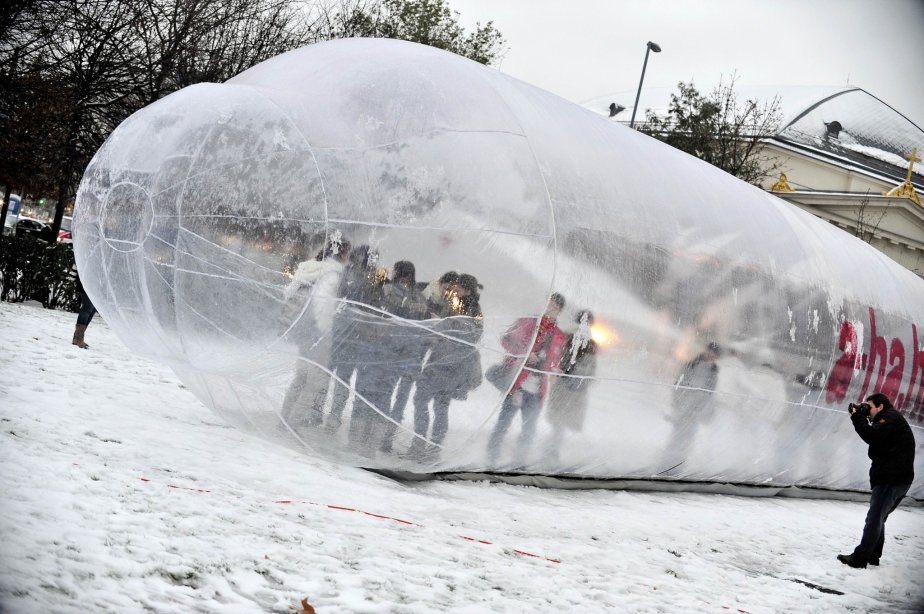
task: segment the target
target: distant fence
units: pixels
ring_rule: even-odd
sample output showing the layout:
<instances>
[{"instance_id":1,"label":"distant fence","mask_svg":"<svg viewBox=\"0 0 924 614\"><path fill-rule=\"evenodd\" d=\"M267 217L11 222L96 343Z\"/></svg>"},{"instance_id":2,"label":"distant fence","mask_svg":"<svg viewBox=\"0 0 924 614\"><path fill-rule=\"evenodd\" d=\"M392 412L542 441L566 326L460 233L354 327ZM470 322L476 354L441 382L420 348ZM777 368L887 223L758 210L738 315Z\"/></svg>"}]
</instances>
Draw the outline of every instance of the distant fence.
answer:
<instances>
[{"instance_id":1,"label":"distant fence","mask_svg":"<svg viewBox=\"0 0 924 614\"><path fill-rule=\"evenodd\" d=\"M80 298L74 266L74 258L72 244L63 242L48 243L43 240L32 237L0 236L0 300L10 302L37 301L47 308L65 310L75 312L79 310Z\"/></svg>"}]
</instances>

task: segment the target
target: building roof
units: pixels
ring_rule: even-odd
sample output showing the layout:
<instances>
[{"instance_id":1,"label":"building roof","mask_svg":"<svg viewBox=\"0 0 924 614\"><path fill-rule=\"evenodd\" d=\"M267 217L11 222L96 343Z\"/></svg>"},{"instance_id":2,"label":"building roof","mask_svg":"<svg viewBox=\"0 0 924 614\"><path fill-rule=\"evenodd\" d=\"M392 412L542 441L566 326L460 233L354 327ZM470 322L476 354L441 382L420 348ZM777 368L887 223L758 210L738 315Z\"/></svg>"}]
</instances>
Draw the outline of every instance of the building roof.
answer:
<instances>
[{"instance_id":1,"label":"building roof","mask_svg":"<svg viewBox=\"0 0 924 614\"><path fill-rule=\"evenodd\" d=\"M901 113L863 89L855 86L751 86L736 88L737 100L770 100L778 98L782 121L774 139L823 158L833 164L862 168L884 177L892 178L898 183L905 180L909 161L907 157L915 147L919 156L924 160L924 131ZM676 88L655 87L645 89L642 94L636 121L644 121L644 110L650 110L659 115L667 115L671 93L676 93ZM631 105L634 92L621 92L585 102L583 106L605 115L611 101ZM912 181L919 191L924 189L924 162L916 163L913 172ZM628 122L631 115L631 106L616 117L617 121Z\"/></svg>"},{"instance_id":2,"label":"building roof","mask_svg":"<svg viewBox=\"0 0 924 614\"><path fill-rule=\"evenodd\" d=\"M907 157L915 147L919 157L924 156L924 131L903 115L879 99L859 87L846 87L838 91L828 92L807 105L799 112L790 112L773 139L824 155L836 163L838 159L902 181L906 178L909 161ZM924 164L916 163L912 175L912 181L918 188L924 188Z\"/></svg>"}]
</instances>

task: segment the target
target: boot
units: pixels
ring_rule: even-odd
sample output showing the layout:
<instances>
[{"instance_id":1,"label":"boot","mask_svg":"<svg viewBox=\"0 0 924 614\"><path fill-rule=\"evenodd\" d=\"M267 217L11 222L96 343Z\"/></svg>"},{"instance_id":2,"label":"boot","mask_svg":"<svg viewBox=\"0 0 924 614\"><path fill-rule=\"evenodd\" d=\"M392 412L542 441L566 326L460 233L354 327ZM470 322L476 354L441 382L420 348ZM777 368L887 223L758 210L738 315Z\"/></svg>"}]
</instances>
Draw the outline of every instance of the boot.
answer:
<instances>
[{"instance_id":1,"label":"boot","mask_svg":"<svg viewBox=\"0 0 924 614\"><path fill-rule=\"evenodd\" d=\"M415 460L419 462L423 456L425 456L427 449L427 442L420 437L415 437L411 445L407 451L402 454L403 457L410 460Z\"/></svg>"},{"instance_id":2,"label":"boot","mask_svg":"<svg viewBox=\"0 0 924 614\"><path fill-rule=\"evenodd\" d=\"M84 339L84 335L88 325L77 324L75 330L74 335L72 340L72 344L77 346L83 349L87 349L89 346L85 343Z\"/></svg>"}]
</instances>

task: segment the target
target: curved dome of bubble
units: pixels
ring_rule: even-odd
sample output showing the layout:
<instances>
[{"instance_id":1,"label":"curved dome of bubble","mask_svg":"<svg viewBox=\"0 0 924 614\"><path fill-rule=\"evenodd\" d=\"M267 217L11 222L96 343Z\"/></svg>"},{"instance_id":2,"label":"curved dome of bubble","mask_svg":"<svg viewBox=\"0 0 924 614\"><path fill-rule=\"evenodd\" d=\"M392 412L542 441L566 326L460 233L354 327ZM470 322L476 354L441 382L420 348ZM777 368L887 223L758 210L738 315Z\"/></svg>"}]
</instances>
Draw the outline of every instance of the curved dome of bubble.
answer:
<instances>
[{"instance_id":1,"label":"curved dome of bubble","mask_svg":"<svg viewBox=\"0 0 924 614\"><path fill-rule=\"evenodd\" d=\"M108 139L85 172L75 210L75 250L82 281L101 314L129 347L170 365L202 402L242 429L285 445L358 466L427 472L465 470L866 489L868 463L845 414L846 404L883 389L909 418L920 443L924 391L924 282L859 240L694 158L492 69L440 50L398 41L355 39L311 45L263 63L222 84L200 84L177 92L132 115ZM540 322L554 292L566 300L555 330ZM412 262L417 284L408 286L407 265Z\"/></svg>"}]
</instances>

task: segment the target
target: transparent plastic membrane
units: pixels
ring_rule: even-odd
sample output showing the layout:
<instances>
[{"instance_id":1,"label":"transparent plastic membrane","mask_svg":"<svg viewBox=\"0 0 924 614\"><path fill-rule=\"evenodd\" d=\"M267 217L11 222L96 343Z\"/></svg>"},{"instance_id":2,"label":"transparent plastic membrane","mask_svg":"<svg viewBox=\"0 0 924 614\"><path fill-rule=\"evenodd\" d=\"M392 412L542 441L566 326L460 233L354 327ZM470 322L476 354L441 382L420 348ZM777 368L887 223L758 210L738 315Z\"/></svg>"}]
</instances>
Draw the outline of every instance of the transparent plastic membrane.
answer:
<instances>
[{"instance_id":1,"label":"transparent plastic membrane","mask_svg":"<svg viewBox=\"0 0 924 614\"><path fill-rule=\"evenodd\" d=\"M924 131L900 113L867 92L858 88L850 88L840 91L827 93L796 116L780 129L776 137L860 164L872 169L894 174L897 167L907 172L910 154L914 148L920 151L924 140ZM919 166L912 171L912 182L919 186L924 185L924 177Z\"/></svg>"},{"instance_id":2,"label":"transparent plastic membrane","mask_svg":"<svg viewBox=\"0 0 924 614\"><path fill-rule=\"evenodd\" d=\"M306 47L272 59L221 85L193 85L138 112L120 126L96 155L82 181L75 214L75 247L81 278L95 305L129 347L169 364L201 401L242 429L305 452L364 467L422 472L474 470L596 477L733 482L866 489L868 461L846 415L846 405L880 389L890 395L923 437L924 381L924 282L861 241L715 168L499 72L433 48L387 40L345 40Z\"/></svg>"}]
</instances>

